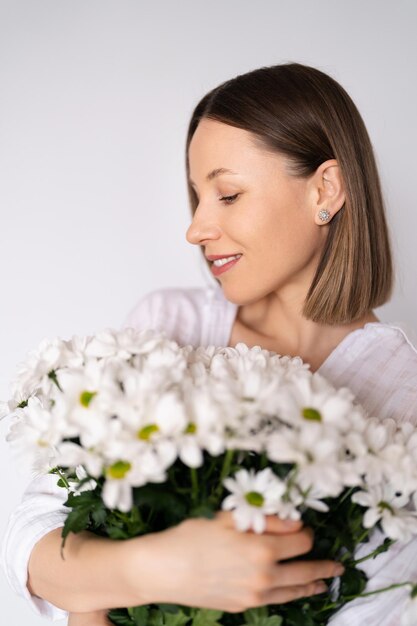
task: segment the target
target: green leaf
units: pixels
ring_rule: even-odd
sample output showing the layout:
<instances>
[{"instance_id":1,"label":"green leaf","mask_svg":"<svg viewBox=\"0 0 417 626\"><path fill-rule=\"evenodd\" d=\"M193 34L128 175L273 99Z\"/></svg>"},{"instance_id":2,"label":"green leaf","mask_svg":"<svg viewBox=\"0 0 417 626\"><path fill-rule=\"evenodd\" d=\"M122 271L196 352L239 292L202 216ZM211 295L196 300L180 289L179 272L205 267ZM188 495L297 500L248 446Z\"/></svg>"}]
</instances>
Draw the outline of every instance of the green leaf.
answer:
<instances>
[{"instance_id":1,"label":"green leaf","mask_svg":"<svg viewBox=\"0 0 417 626\"><path fill-rule=\"evenodd\" d=\"M194 518L197 517L204 517L209 519L213 519L215 516L215 509L207 504L202 504L196 507L195 507L190 511L189 516Z\"/></svg>"},{"instance_id":2,"label":"green leaf","mask_svg":"<svg viewBox=\"0 0 417 626\"><path fill-rule=\"evenodd\" d=\"M180 610L182 610L182 608L180 605L171 603L157 603L157 607L163 611L163 612L176 613ZM192 609L189 610L192 611Z\"/></svg>"},{"instance_id":3,"label":"green leaf","mask_svg":"<svg viewBox=\"0 0 417 626\"><path fill-rule=\"evenodd\" d=\"M223 611L212 609L198 609L193 617L192 626L220 626L220 624L217 620L221 618L223 614Z\"/></svg>"},{"instance_id":4,"label":"green leaf","mask_svg":"<svg viewBox=\"0 0 417 626\"><path fill-rule=\"evenodd\" d=\"M151 609L149 613L148 625L146 626L164 626L164 622L163 618L164 614L161 610L157 609Z\"/></svg>"},{"instance_id":5,"label":"green leaf","mask_svg":"<svg viewBox=\"0 0 417 626\"><path fill-rule=\"evenodd\" d=\"M265 605L261 607L258 607L244 611L244 615L246 622L247 626L281 626L283 622L282 616L274 615L268 616L268 609Z\"/></svg>"},{"instance_id":6,"label":"green leaf","mask_svg":"<svg viewBox=\"0 0 417 626\"><path fill-rule=\"evenodd\" d=\"M148 618L149 611L149 607L145 605L146 606L139 606L128 608L128 613L131 618L136 626L146 626Z\"/></svg>"},{"instance_id":7,"label":"green leaf","mask_svg":"<svg viewBox=\"0 0 417 626\"><path fill-rule=\"evenodd\" d=\"M62 533L62 537L65 539L70 532L77 533L88 528L90 516L90 509L86 507L79 507L71 511L66 518Z\"/></svg>"},{"instance_id":8,"label":"green leaf","mask_svg":"<svg viewBox=\"0 0 417 626\"><path fill-rule=\"evenodd\" d=\"M268 616L268 610L266 606L259 607L253 608L246 610L243 614L247 624L257 624L260 619Z\"/></svg>"},{"instance_id":9,"label":"green leaf","mask_svg":"<svg viewBox=\"0 0 417 626\"><path fill-rule=\"evenodd\" d=\"M108 617L111 622L112 623L118 626L135 626L134 622L128 614L126 609L113 609L108 612Z\"/></svg>"},{"instance_id":10,"label":"green leaf","mask_svg":"<svg viewBox=\"0 0 417 626\"><path fill-rule=\"evenodd\" d=\"M187 623L191 618L181 610L176 614L168 612L164 613L164 624L167 626L182 626Z\"/></svg>"},{"instance_id":11,"label":"green leaf","mask_svg":"<svg viewBox=\"0 0 417 626\"><path fill-rule=\"evenodd\" d=\"M359 595L365 589L367 581L367 577L365 573L361 570L353 568L346 567L345 571L341 577L340 582L340 588L339 592L341 596L350 596Z\"/></svg>"}]
</instances>

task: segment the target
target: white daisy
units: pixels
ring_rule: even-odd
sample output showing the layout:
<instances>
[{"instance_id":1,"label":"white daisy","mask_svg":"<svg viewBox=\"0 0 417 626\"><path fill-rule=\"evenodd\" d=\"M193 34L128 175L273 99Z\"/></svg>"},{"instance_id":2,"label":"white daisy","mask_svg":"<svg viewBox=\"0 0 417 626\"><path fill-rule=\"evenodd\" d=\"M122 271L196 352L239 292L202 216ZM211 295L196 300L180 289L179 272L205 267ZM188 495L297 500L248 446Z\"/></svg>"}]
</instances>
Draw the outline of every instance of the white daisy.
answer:
<instances>
[{"instance_id":1,"label":"white daisy","mask_svg":"<svg viewBox=\"0 0 417 626\"><path fill-rule=\"evenodd\" d=\"M224 486L233 493L226 497L221 504L222 509L227 510L233 509L233 516L238 530L245 531L252 528L257 533L262 533L266 527L265 515L277 513L280 501L286 489L286 485L268 467L257 473L251 467L249 471L245 469L238 470L234 477L228 477L223 480Z\"/></svg>"}]
</instances>

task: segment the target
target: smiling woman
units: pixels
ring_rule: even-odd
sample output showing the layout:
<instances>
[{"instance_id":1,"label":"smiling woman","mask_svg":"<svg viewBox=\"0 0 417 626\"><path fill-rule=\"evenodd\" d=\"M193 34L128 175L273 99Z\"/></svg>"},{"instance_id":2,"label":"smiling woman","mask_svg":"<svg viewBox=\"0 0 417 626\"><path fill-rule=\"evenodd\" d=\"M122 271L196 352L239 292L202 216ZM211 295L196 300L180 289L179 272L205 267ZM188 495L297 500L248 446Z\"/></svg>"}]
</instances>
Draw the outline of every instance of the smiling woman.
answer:
<instances>
[{"instance_id":1,"label":"smiling woman","mask_svg":"<svg viewBox=\"0 0 417 626\"><path fill-rule=\"evenodd\" d=\"M192 113L186 140L186 171L192 221L186 233L187 242L200 247L215 281L209 288L169 288L151 292L137 302L124 326L162 330L179 344L232 346L241 341L287 355L299 356L336 386L348 387L371 415L409 424L417 424L417 351L401 328L378 320L373 309L389 301L393 286L391 247L377 168L369 135L355 105L342 86L322 71L296 62L257 69L224 82L203 97ZM72 610L70 626L105 623L105 608L164 602L234 611L264 604L278 604L323 591L323 580L338 573L333 561L286 560L289 545L293 556L301 557L311 549L312 535L308 528L290 527L270 515L265 538L235 532L226 514L213 520L190 520L171 529L120 543L85 533L68 538L65 562L60 557L61 527L65 519L65 494L49 476L34 480L9 522L3 550L6 573L13 587L41 614L59 618ZM354 600L331 620L332 625L396 626L408 593L403 588L396 593ZM417 580L417 541L367 561L364 567L373 590L404 579ZM365 545L365 553L371 553L379 537Z\"/></svg>"}]
</instances>

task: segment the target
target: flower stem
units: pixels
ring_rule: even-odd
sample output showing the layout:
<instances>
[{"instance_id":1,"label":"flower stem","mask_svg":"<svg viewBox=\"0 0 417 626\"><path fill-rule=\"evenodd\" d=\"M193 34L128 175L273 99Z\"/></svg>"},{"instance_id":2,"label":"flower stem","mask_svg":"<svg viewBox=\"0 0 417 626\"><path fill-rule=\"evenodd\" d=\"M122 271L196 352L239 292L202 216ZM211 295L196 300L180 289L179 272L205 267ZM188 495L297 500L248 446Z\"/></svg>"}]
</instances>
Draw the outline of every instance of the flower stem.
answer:
<instances>
[{"instance_id":1,"label":"flower stem","mask_svg":"<svg viewBox=\"0 0 417 626\"><path fill-rule=\"evenodd\" d=\"M350 565L354 566L378 555L379 553L384 552L394 543L395 543L395 540L390 540L388 544L385 541L372 552L369 554L361 558L351 562Z\"/></svg>"},{"instance_id":2,"label":"flower stem","mask_svg":"<svg viewBox=\"0 0 417 626\"><path fill-rule=\"evenodd\" d=\"M230 469L232 463L233 457L235 451L232 449L227 449L224 457L223 464L220 475L218 484L213 494L213 498L216 499L220 496L224 487L223 484L223 479L229 475Z\"/></svg>"},{"instance_id":3,"label":"flower stem","mask_svg":"<svg viewBox=\"0 0 417 626\"><path fill-rule=\"evenodd\" d=\"M342 597L342 602L353 600L357 598L367 597L373 595L381 593L397 588L408 586L413 587L414 583L409 581L408 582L398 583L382 588L372 591L356 595L346 596ZM335 602L325 606L317 612L318 613L329 609L336 608L340 606L340 602Z\"/></svg>"},{"instance_id":4,"label":"flower stem","mask_svg":"<svg viewBox=\"0 0 417 626\"><path fill-rule=\"evenodd\" d=\"M61 471L59 467L57 467L57 472L60 478L63 482L66 488L69 489L70 489L70 485L67 479L63 473Z\"/></svg>"},{"instance_id":5,"label":"flower stem","mask_svg":"<svg viewBox=\"0 0 417 626\"><path fill-rule=\"evenodd\" d=\"M197 502L198 496L198 490L199 490L198 486L198 482L197 469L193 467L190 470L192 486L192 500L194 504Z\"/></svg>"}]
</instances>

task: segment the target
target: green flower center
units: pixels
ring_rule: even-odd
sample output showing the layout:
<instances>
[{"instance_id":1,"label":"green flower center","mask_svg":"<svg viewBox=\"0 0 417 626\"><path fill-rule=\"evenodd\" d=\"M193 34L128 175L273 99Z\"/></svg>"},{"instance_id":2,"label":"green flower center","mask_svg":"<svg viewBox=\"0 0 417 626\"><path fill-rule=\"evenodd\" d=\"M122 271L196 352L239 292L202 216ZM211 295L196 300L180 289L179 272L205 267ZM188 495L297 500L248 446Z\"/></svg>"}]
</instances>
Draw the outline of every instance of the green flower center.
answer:
<instances>
[{"instance_id":1,"label":"green flower center","mask_svg":"<svg viewBox=\"0 0 417 626\"><path fill-rule=\"evenodd\" d=\"M322 417L320 412L316 409L312 407L304 407L301 412L302 417L307 420L313 421L317 421L321 422L322 421Z\"/></svg>"},{"instance_id":2,"label":"green flower center","mask_svg":"<svg viewBox=\"0 0 417 626\"><path fill-rule=\"evenodd\" d=\"M149 440L152 434L159 431L159 427L155 424L150 424L146 426L145 426L137 432L137 438L143 440Z\"/></svg>"},{"instance_id":3,"label":"green flower center","mask_svg":"<svg viewBox=\"0 0 417 626\"><path fill-rule=\"evenodd\" d=\"M186 430L185 431L186 434L194 434L197 430L196 424L192 422L190 422L187 426Z\"/></svg>"},{"instance_id":4,"label":"green flower center","mask_svg":"<svg viewBox=\"0 0 417 626\"><path fill-rule=\"evenodd\" d=\"M97 395L97 392L83 391L80 395L80 404L86 408L88 408L89 405L94 396Z\"/></svg>"},{"instance_id":5,"label":"green flower center","mask_svg":"<svg viewBox=\"0 0 417 626\"><path fill-rule=\"evenodd\" d=\"M392 514L394 514L394 510L388 503L384 501L380 501L378 504L378 507L382 510L387 510Z\"/></svg>"},{"instance_id":6,"label":"green flower center","mask_svg":"<svg viewBox=\"0 0 417 626\"><path fill-rule=\"evenodd\" d=\"M260 507L264 504L264 498L262 494L258 492L254 491L245 494L245 498L250 505Z\"/></svg>"},{"instance_id":7,"label":"green flower center","mask_svg":"<svg viewBox=\"0 0 417 626\"><path fill-rule=\"evenodd\" d=\"M106 473L110 478L117 479L123 479L130 470L132 466L131 467L131 463L124 461L117 461L106 469Z\"/></svg>"}]
</instances>

